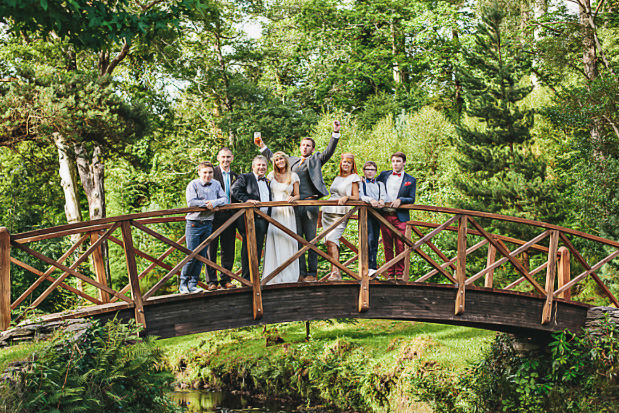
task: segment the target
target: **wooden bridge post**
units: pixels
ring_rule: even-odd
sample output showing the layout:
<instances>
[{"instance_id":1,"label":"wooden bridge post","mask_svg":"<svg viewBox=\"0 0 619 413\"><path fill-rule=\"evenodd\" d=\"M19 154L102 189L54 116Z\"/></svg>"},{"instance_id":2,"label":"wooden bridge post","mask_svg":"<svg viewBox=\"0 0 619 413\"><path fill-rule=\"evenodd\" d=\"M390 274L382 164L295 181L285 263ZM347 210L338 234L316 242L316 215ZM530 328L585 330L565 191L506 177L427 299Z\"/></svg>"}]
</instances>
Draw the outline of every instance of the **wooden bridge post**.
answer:
<instances>
[{"instance_id":1,"label":"wooden bridge post","mask_svg":"<svg viewBox=\"0 0 619 413\"><path fill-rule=\"evenodd\" d=\"M262 318L263 314L259 267L259 261L257 243L255 229L255 216L253 207L245 210L245 237L247 237L247 246L249 263L250 277L251 278L253 294L253 316L254 320L258 320Z\"/></svg>"},{"instance_id":2,"label":"wooden bridge post","mask_svg":"<svg viewBox=\"0 0 619 413\"><path fill-rule=\"evenodd\" d=\"M459 220L458 227L457 258L456 279L458 288L455 303L455 316L463 313L465 309L465 294L466 272L467 228L468 217L466 215L462 215Z\"/></svg>"},{"instance_id":3,"label":"wooden bridge post","mask_svg":"<svg viewBox=\"0 0 619 413\"><path fill-rule=\"evenodd\" d=\"M563 246L558 250L559 254L558 275L558 289L562 288L565 284L569 283L571 278L570 271L571 271L570 264L570 253L569 249ZM560 293L559 297L567 300L571 299L571 289L568 289Z\"/></svg>"},{"instance_id":4,"label":"wooden bridge post","mask_svg":"<svg viewBox=\"0 0 619 413\"><path fill-rule=\"evenodd\" d=\"M548 261L546 281L545 292L546 290L546 298L543 310L541 324L546 324L550 322L552 316L552 312L554 291L554 286L557 263L557 251L559 235L559 231L555 230L550 232L550 242L548 256Z\"/></svg>"},{"instance_id":5,"label":"wooden bridge post","mask_svg":"<svg viewBox=\"0 0 619 413\"><path fill-rule=\"evenodd\" d=\"M410 281L410 260L411 254L410 249L407 245L406 248L409 248L409 252L405 258L404 260L403 277L403 281L408 282ZM412 225L406 225L405 234L404 234L407 239L411 240L412 238Z\"/></svg>"},{"instance_id":6,"label":"wooden bridge post","mask_svg":"<svg viewBox=\"0 0 619 413\"><path fill-rule=\"evenodd\" d=\"M8 231L5 227L0 227L0 330L2 331L6 330L10 327L11 317L11 291L10 268L10 235Z\"/></svg>"},{"instance_id":7,"label":"wooden bridge post","mask_svg":"<svg viewBox=\"0 0 619 413\"><path fill-rule=\"evenodd\" d=\"M496 255L496 248L494 245L490 244L488 250L487 262L486 269L495 263ZM485 278L485 282L484 286L490 288L494 287L493 286L493 278L495 269L492 269L486 273Z\"/></svg>"},{"instance_id":8,"label":"wooden bridge post","mask_svg":"<svg viewBox=\"0 0 619 413\"><path fill-rule=\"evenodd\" d=\"M361 279L358 308L359 312L366 312L369 308L369 256L368 233L368 215L367 206L363 206L359 208L358 219L358 229L359 247L358 251L359 263L359 275Z\"/></svg>"},{"instance_id":9,"label":"wooden bridge post","mask_svg":"<svg viewBox=\"0 0 619 413\"><path fill-rule=\"evenodd\" d=\"M94 271L96 275L98 282L103 285L107 286L107 279L105 269L105 265L102 252L102 247L100 246L92 253ZM105 291L99 288L99 299L104 303L109 303L110 299L109 294ZM90 237L91 245L97 242L99 238L99 234L96 232L91 232Z\"/></svg>"},{"instance_id":10,"label":"wooden bridge post","mask_svg":"<svg viewBox=\"0 0 619 413\"><path fill-rule=\"evenodd\" d=\"M136 322L146 328L145 314L144 313L142 293L140 288L133 240L131 230L131 221L126 220L121 222L121 228L128 274L131 287L131 293L135 308L135 316Z\"/></svg>"}]
</instances>

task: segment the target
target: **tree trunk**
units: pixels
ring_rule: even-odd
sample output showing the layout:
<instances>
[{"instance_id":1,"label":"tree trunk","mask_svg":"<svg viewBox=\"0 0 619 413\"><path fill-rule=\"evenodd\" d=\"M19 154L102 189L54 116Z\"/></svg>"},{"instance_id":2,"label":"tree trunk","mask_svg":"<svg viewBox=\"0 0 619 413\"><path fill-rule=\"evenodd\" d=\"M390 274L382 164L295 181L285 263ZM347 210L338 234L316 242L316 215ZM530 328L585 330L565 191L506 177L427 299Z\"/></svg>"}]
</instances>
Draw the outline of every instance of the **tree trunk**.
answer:
<instances>
[{"instance_id":1,"label":"tree trunk","mask_svg":"<svg viewBox=\"0 0 619 413\"><path fill-rule=\"evenodd\" d=\"M95 144L91 155L84 144L75 144L74 149L77 161L78 170L84 191L87 197L89 210L89 216L91 220L106 218L105 192L104 185L105 172L102 149L99 145ZM97 274L99 283L106 279L107 285L111 285L111 277L109 263L109 256L108 243L104 242L101 246L101 251L104 262L105 270L105 274Z\"/></svg>"},{"instance_id":2,"label":"tree trunk","mask_svg":"<svg viewBox=\"0 0 619 413\"><path fill-rule=\"evenodd\" d=\"M398 61L398 48L396 31L395 27L395 23L392 21L390 25L390 29L392 48L392 52L393 64L392 68L394 81L397 85L402 83L402 77L400 67Z\"/></svg>"},{"instance_id":3,"label":"tree trunk","mask_svg":"<svg viewBox=\"0 0 619 413\"><path fill-rule=\"evenodd\" d=\"M105 197L103 185L104 175L104 166L101 158L102 152L101 147L95 144L92 154L89 154L84 144L75 144L74 147L80 179L88 200L89 214L91 220L105 218Z\"/></svg>"},{"instance_id":4,"label":"tree trunk","mask_svg":"<svg viewBox=\"0 0 619 413\"><path fill-rule=\"evenodd\" d=\"M69 152L66 140L60 133L55 132L52 136L58 150L59 162L59 173L65 198L65 215L69 224L83 221L79 203L79 194L77 188L77 170L75 160ZM77 238L75 241L72 236L72 241L76 242L80 235L76 234Z\"/></svg>"},{"instance_id":5,"label":"tree trunk","mask_svg":"<svg viewBox=\"0 0 619 413\"><path fill-rule=\"evenodd\" d=\"M598 59L595 41L595 34L593 29L590 24L590 19L592 18L592 14L590 0L579 0L579 14L582 33L583 55L583 68L588 80L591 81L595 80L599 76L598 65Z\"/></svg>"},{"instance_id":6,"label":"tree trunk","mask_svg":"<svg viewBox=\"0 0 619 413\"><path fill-rule=\"evenodd\" d=\"M58 151L59 159L59 173L65 198L65 214L69 224L83 221L80 207L77 178L77 169L74 154L69 149L68 144L64 136L56 132L52 135ZM81 236L81 234L75 234L70 236L71 243L75 244ZM77 278L77 289L83 292L83 281Z\"/></svg>"},{"instance_id":7,"label":"tree trunk","mask_svg":"<svg viewBox=\"0 0 619 413\"><path fill-rule=\"evenodd\" d=\"M534 0L533 11L535 21L539 22L547 11L548 9L548 5L546 0ZM536 47L541 38L540 31L541 33L541 25L535 24L533 33L533 37L534 47ZM532 72L531 76L531 80L534 88L537 89L539 86L539 81L536 74ZM534 57L533 62L533 67L535 70L538 66L538 59Z\"/></svg>"}]
</instances>

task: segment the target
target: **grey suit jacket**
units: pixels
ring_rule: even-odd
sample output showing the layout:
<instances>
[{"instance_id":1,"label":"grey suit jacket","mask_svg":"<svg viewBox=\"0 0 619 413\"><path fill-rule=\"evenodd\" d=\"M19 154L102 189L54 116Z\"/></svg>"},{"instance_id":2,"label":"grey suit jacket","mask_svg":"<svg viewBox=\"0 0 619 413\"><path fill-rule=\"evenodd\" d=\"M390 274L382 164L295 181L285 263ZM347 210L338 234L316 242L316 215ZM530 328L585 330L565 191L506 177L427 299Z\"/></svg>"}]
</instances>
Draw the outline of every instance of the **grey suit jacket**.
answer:
<instances>
[{"instance_id":1,"label":"grey suit jacket","mask_svg":"<svg viewBox=\"0 0 619 413\"><path fill-rule=\"evenodd\" d=\"M308 163L308 169L312 182L319 193L319 197L327 196L329 192L324 181L322 174L322 166L332 157L336 150L339 140L339 132L335 138L335 132L331 138L327 146L323 152L315 152L304 161ZM289 159L290 165L294 172L295 165L301 162L302 157L290 156ZM273 154L267 146L265 149L261 151L270 163Z\"/></svg>"}]
</instances>

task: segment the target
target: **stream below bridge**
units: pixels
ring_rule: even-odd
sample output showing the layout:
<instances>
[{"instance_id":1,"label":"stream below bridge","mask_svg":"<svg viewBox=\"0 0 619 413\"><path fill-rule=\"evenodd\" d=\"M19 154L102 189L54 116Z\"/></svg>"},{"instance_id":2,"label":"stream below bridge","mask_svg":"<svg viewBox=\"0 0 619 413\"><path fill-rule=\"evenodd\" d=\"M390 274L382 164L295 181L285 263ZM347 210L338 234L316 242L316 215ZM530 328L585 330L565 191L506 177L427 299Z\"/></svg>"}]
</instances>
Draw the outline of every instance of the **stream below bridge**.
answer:
<instances>
[{"instance_id":1,"label":"stream below bridge","mask_svg":"<svg viewBox=\"0 0 619 413\"><path fill-rule=\"evenodd\" d=\"M223 391L197 390L176 390L171 393L172 399L182 406L186 407L189 413L215 412L228 413L246 413L289 413L287 412L335 413L335 411L318 409L306 409L298 410L299 405L271 399L262 399L241 394Z\"/></svg>"}]
</instances>

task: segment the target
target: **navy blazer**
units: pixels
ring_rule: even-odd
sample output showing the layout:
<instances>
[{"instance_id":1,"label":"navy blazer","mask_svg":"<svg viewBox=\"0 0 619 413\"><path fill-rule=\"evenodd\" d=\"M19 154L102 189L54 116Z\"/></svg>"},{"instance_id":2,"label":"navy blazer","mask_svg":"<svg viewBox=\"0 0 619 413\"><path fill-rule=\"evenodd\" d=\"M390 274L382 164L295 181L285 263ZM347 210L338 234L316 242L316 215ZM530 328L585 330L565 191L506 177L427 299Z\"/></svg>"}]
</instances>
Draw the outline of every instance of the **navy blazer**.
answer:
<instances>
[{"instance_id":1,"label":"navy blazer","mask_svg":"<svg viewBox=\"0 0 619 413\"><path fill-rule=\"evenodd\" d=\"M414 204L415 200L416 186L416 178L404 172L401 186L399 190L397 198L401 200L401 204ZM396 212L398 219L402 222L406 222L410 220L410 211L407 209L397 209ZM393 170L381 172L377 178L377 181L382 182L387 186L387 180L391 175Z\"/></svg>"}]
</instances>

